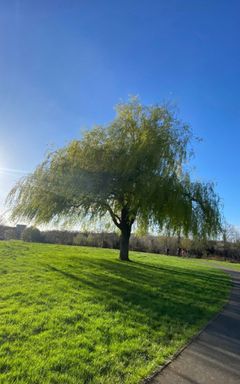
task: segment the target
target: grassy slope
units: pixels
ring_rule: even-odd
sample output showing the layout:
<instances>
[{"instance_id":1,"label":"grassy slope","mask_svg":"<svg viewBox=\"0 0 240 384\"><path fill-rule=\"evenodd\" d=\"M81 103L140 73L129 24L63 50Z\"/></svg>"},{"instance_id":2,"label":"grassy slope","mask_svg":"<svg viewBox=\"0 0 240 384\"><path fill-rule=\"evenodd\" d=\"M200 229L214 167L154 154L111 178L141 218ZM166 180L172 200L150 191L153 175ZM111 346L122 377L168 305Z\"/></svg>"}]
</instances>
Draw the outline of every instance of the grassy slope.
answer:
<instances>
[{"instance_id":1,"label":"grassy slope","mask_svg":"<svg viewBox=\"0 0 240 384\"><path fill-rule=\"evenodd\" d=\"M136 253L131 253L132 263L122 263L117 261L117 251L80 247L73 247L15 242L0 242L0 383L43 384L119 383L130 384L136 383L151 372L182 345L219 310L227 298L230 284L227 275L206 265L200 265L193 260L183 260L178 258Z\"/></svg>"},{"instance_id":2,"label":"grassy slope","mask_svg":"<svg viewBox=\"0 0 240 384\"><path fill-rule=\"evenodd\" d=\"M199 263L201 264L205 264L212 267L219 267L223 269L235 271L240 271L240 263L229 262L225 261L218 261L211 259L199 259Z\"/></svg>"}]
</instances>

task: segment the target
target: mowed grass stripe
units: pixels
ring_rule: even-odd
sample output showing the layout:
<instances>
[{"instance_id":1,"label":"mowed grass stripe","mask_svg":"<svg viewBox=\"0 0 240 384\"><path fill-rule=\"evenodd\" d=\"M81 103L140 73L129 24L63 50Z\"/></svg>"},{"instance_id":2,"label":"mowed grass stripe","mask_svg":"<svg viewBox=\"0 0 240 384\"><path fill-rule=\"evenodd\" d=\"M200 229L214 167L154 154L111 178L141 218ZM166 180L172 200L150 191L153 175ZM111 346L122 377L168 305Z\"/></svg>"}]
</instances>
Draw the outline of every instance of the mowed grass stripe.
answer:
<instances>
[{"instance_id":1,"label":"mowed grass stripe","mask_svg":"<svg viewBox=\"0 0 240 384\"><path fill-rule=\"evenodd\" d=\"M194 260L132 252L130 256L133 262L125 263L118 261L118 252L113 250L55 245L35 244L13 241L0 243L0 383L5 384L75 384L88 383L135 384L151 373L203 326L220 309L227 299L230 288L229 277L221 271L206 265L201 265Z\"/></svg>"}]
</instances>

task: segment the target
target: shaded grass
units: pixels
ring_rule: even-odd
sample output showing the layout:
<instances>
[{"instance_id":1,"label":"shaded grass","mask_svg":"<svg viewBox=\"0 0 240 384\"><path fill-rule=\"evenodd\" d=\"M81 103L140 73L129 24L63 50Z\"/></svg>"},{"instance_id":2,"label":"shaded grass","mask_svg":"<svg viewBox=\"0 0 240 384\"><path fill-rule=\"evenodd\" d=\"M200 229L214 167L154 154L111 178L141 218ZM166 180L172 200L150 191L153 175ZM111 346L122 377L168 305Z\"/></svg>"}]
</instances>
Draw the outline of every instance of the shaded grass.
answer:
<instances>
[{"instance_id":1,"label":"shaded grass","mask_svg":"<svg viewBox=\"0 0 240 384\"><path fill-rule=\"evenodd\" d=\"M193 260L183 260L179 258L131 252L132 263L123 263L117 260L117 251L92 248L23 243L23 242L0 242L0 383L39 384L123 383L130 384L137 383L149 374L179 348L194 334L222 307L229 293L230 285L228 275L207 265L200 265Z\"/></svg>"}]
</instances>

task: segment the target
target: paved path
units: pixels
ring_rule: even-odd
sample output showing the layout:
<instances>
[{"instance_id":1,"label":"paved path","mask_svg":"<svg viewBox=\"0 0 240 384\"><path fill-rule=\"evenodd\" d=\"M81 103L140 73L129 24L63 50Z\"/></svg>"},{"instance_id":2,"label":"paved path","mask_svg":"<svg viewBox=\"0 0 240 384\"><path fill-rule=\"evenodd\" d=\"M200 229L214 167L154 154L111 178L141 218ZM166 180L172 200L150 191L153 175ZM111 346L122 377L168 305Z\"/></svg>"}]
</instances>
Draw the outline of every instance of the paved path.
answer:
<instances>
[{"instance_id":1,"label":"paved path","mask_svg":"<svg viewBox=\"0 0 240 384\"><path fill-rule=\"evenodd\" d=\"M240 384L240 272L228 271L231 274L233 282L233 288L229 302L225 308L221 313L185 350L157 376L151 382L151 384Z\"/></svg>"}]
</instances>

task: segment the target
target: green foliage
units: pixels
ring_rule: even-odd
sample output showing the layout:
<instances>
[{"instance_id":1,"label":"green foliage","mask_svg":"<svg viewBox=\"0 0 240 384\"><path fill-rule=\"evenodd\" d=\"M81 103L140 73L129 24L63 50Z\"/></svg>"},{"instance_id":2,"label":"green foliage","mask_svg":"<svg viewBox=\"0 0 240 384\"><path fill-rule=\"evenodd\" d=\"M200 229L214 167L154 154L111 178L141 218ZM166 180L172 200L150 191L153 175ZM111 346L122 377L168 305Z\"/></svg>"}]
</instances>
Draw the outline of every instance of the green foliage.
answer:
<instances>
[{"instance_id":1,"label":"green foliage","mask_svg":"<svg viewBox=\"0 0 240 384\"><path fill-rule=\"evenodd\" d=\"M118 105L116 118L106 127L97 126L91 132L86 132L81 140L75 140L65 147L49 154L43 163L39 165L35 172L19 182L11 192L8 200L12 208L12 218L25 218L36 223L44 223L68 217L77 220L84 216L91 218L109 215L117 227L122 231L126 227L130 234L132 225L135 221L142 228L147 229L150 225L169 228L177 232L180 228L182 233L203 236L217 234L221 227L221 217L219 209L219 200L211 183L192 182L187 167L191 152L192 135L189 127L178 120L173 112L166 106L143 106L134 98L128 103Z\"/></svg>"},{"instance_id":2,"label":"green foliage","mask_svg":"<svg viewBox=\"0 0 240 384\"><path fill-rule=\"evenodd\" d=\"M116 251L91 248L15 242L0 242L0 283L1 289L0 312L0 384L104 384L136 384L162 364L209 320L220 309L227 299L230 288L228 276L219 270L213 269L210 265L173 257L158 256L149 254L131 253L133 262L126 265L116 260Z\"/></svg>"}]
</instances>

